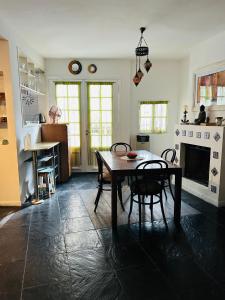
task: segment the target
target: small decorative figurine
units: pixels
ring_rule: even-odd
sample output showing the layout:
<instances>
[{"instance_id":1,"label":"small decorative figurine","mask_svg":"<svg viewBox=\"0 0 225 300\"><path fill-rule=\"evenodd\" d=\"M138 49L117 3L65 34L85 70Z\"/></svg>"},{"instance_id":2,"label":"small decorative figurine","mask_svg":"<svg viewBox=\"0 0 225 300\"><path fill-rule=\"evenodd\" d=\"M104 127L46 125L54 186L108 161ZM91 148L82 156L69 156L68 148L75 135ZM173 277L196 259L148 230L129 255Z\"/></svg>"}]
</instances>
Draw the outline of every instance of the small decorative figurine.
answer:
<instances>
[{"instance_id":1,"label":"small decorative figurine","mask_svg":"<svg viewBox=\"0 0 225 300\"><path fill-rule=\"evenodd\" d=\"M51 123L56 124L57 124L62 114L62 112L60 108L54 105L50 108L49 113L49 115Z\"/></svg>"},{"instance_id":2,"label":"small decorative figurine","mask_svg":"<svg viewBox=\"0 0 225 300\"><path fill-rule=\"evenodd\" d=\"M200 123L205 123L206 119L206 117L205 106L203 105L200 106L200 111L197 119L194 120L194 122L196 125L200 125Z\"/></svg>"},{"instance_id":3,"label":"small decorative figurine","mask_svg":"<svg viewBox=\"0 0 225 300\"><path fill-rule=\"evenodd\" d=\"M188 108L186 104L184 107L184 116L182 120L181 119L182 124L188 124L189 122L189 120L187 120L187 112L188 114L187 108Z\"/></svg>"}]
</instances>

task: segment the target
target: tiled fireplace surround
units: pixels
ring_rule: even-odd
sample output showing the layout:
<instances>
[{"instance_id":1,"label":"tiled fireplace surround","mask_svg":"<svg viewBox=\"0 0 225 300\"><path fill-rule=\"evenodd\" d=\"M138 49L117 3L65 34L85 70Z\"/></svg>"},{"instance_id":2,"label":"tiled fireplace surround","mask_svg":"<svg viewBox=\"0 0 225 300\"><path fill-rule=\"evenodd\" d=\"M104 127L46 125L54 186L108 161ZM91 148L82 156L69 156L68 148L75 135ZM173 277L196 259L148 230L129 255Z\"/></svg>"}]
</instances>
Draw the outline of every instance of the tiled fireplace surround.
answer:
<instances>
[{"instance_id":1,"label":"tiled fireplace surround","mask_svg":"<svg viewBox=\"0 0 225 300\"><path fill-rule=\"evenodd\" d=\"M183 177L182 185L183 189L214 205L218 207L225 206L225 142L224 129L225 127L221 126L210 126L188 125L177 125L175 128L175 148L177 152L176 163L184 168L185 160L185 147L181 144L189 144L201 146L205 147L209 147L211 151L210 153L209 182L208 187L195 182L189 179Z\"/></svg>"}]
</instances>

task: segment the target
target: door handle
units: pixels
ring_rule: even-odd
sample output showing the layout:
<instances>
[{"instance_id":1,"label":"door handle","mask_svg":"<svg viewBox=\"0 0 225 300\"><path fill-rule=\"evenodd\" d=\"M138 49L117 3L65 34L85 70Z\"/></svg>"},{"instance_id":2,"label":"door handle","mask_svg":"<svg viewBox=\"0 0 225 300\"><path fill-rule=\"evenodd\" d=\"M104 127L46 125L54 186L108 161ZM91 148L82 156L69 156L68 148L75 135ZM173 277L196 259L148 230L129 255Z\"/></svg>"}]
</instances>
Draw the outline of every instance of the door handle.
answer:
<instances>
[{"instance_id":1,"label":"door handle","mask_svg":"<svg viewBox=\"0 0 225 300\"><path fill-rule=\"evenodd\" d=\"M85 130L87 131L85 133L87 137L89 134L89 130Z\"/></svg>"}]
</instances>

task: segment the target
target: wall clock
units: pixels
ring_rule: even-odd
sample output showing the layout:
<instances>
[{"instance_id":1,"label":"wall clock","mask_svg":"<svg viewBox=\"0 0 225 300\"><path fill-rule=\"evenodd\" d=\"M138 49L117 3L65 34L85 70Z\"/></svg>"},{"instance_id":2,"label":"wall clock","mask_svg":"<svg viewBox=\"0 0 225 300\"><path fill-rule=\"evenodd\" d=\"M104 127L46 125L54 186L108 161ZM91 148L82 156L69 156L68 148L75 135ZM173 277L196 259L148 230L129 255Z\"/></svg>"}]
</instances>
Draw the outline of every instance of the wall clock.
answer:
<instances>
[{"instance_id":1,"label":"wall clock","mask_svg":"<svg viewBox=\"0 0 225 300\"><path fill-rule=\"evenodd\" d=\"M74 75L76 75L80 73L81 73L82 69L82 66L80 62L76 60L74 60L70 62L68 66L69 71Z\"/></svg>"}]
</instances>

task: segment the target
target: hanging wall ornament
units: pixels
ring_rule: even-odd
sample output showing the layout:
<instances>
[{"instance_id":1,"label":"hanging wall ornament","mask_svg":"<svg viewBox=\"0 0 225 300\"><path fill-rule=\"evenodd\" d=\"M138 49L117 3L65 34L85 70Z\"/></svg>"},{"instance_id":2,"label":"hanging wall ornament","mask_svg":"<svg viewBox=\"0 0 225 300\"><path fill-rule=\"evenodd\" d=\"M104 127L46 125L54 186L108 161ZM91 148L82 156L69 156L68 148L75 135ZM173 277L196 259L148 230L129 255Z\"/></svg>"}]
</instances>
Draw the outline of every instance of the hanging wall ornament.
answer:
<instances>
[{"instance_id":1,"label":"hanging wall ornament","mask_svg":"<svg viewBox=\"0 0 225 300\"><path fill-rule=\"evenodd\" d=\"M144 65L145 69L147 72L147 74L152 66L152 63L150 61L148 57Z\"/></svg>"},{"instance_id":2,"label":"hanging wall ornament","mask_svg":"<svg viewBox=\"0 0 225 300\"><path fill-rule=\"evenodd\" d=\"M80 62L76 60L74 60L70 62L68 66L69 71L74 75L76 75L80 73L81 73L82 69L82 66Z\"/></svg>"},{"instance_id":3,"label":"hanging wall ornament","mask_svg":"<svg viewBox=\"0 0 225 300\"><path fill-rule=\"evenodd\" d=\"M90 64L88 67L88 69L89 73L93 73L91 74L96 73L97 69L97 66L94 64Z\"/></svg>"},{"instance_id":4,"label":"hanging wall ornament","mask_svg":"<svg viewBox=\"0 0 225 300\"><path fill-rule=\"evenodd\" d=\"M139 77L137 73L136 73L134 77L133 76L133 81L136 86L140 83L141 79Z\"/></svg>"}]
</instances>

